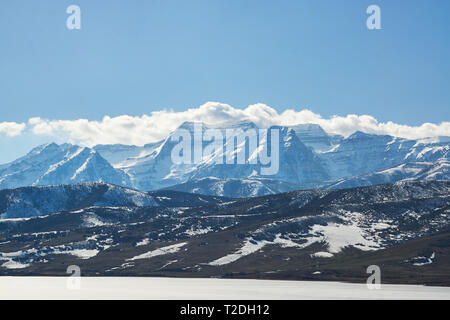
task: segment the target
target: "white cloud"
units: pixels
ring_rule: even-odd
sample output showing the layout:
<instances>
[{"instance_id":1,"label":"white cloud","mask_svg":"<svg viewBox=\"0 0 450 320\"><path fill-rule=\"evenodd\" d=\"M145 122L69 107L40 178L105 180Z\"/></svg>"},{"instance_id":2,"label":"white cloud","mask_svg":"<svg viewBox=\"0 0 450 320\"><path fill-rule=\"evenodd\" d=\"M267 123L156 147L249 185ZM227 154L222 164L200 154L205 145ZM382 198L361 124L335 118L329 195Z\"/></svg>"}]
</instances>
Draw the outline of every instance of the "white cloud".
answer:
<instances>
[{"instance_id":1,"label":"white cloud","mask_svg":"<svg viewBox=\"0 0 450 320\"><path fill-rule=\"evenodd\" d=\"M26 126L26 124L25 123L7 122L0 122L0 134L4 134L9 137L13 137L18 136L22 133Z\"/></svg>"},{"instance_id":2,"label":"white cloud","mask_svg":"<svg viewBox=\"0 0 450 320\"><path fill-rule=\"evenodd\" d=\"M112 118L107 116L101 121L90 121L85 119L73 120L49 120L38 118L31 118L28 123L30 129L34 134L53 137L59 141L63 140L69 142L90 146L98 144L111 144L116 143L141 145L163 139L185 121L199 121L213 125L249 120L261 127L268 127L272 125L293 125L305 123L313 123L318 124L328 132L347 136L357 131L362 131L367 133L384 134L413 139L441 136L450 136L450 122L443 122L439 124L426 123L419 126L410 126L398 124L392 122L382 123L368 115L358 115L334 116L330 118L324 118L320 115L306 109L298 111L290 109L280 113L268 106L263 104L250 105L245 109L238 109L226 104L215 102L209 102L197 108L191 108L181 112L166 110L158 111L138 117L134 117L125 115Z\"/></svg>"}]
</instances>

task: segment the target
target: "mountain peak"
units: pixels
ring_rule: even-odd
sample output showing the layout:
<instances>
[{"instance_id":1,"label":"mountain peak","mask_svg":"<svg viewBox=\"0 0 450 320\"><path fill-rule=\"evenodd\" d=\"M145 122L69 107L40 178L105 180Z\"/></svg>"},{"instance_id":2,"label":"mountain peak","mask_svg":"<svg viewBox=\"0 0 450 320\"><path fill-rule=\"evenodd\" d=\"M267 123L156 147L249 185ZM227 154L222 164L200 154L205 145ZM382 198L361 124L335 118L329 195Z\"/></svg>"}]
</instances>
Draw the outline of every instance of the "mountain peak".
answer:
<instances>
[{"instance_id":1,"label":"mountain peak","mask_svg":"<svg viewBox=\"0 0 450 320\"><path fill-rule=\"evenodd\" d=\"M320 125L312 123L306 123L304 124L300 124L292 126L291 126L296 132L299 135L308 133L316 135L324 136L328 134L326 132Z\"/></svg>"},{"instance_id":2,"label":"mountain peak","mask_svg":"<svg viewBox=\"0 0 450 320\"><path fill-rule=\"evenodd\" d=\"M50 143L44 144L43 144L32 149L29 153L29 155L38 154L44 151L56 150L59 149L59 145L53 142Z\"/></svg>"},{"instance_id":3,"label":"mountain peak","mask_svg":"<svg viewBox=\"0 0 450 320\"><path fill-rule=\"evenodd\" d=\"M202 125L204 128L204 124L202 122L194 121L186 121L182 123L176 130L185 129L183 130L193 131L196 124L197 125Z\"/></svg>"},{"instance_id":4,"label":"mountain peak","mask_svg":"<svg viewBox=\"0 0 450 320\"><path fill-rule=\"evenodd\" d=\"M231 125L231 128L240 128L245 130L250 129L255 129L259 128L256 125L256 124L249 120L243 120Z\"/></svg>"},{"instance_id":5,"label":"mountain peak","mask_svg":"<svg viewBox=\"0 0 450 320\"><path fill-rule=\"evenodd\" d=\"M358 139L365 138L373 136L372 134L365 133L361 131L357 131L355 132L348 137L347 139Z\"/></svg>"}]
</instances>

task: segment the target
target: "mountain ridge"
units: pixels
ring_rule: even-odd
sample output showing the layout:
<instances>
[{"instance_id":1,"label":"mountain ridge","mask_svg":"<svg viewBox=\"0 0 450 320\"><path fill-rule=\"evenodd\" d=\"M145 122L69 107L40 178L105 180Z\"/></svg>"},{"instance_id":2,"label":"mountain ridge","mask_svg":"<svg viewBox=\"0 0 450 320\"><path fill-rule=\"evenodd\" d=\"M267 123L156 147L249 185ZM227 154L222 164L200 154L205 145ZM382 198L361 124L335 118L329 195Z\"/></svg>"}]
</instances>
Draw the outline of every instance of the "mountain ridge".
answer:
<instances>
[{"instance_id":1,"label":"mountain ridge","mask_svg":"<svg viewBox=\"0 0 450 320\"><path fill-rule=\"evenodd\" d=\"M249 278L344 281L366 283L366 267L375 264L383 266L383 282L410 283L449 286L450 238L450 181L410 181L383 185L337 190L303 190L251 198L235 199L211 199L203 206L189 206L183 193L167 193L151 194L155 198L172 197L173 205L186 203L187 207L171 206L89 207L22 219L0 219L0 274L6 276L32 275L37 276L65 276L67 265L79 265L85 276L144 276ZM191 195L197 205L203 201L196 195Z\"/></svg>"},{"instance_id":2,"label":"mountain ridge","mask_svg":"<svg viewBox=\"0 0 450 320\"><path fill-rule=\"evenodd\" d=\"M307 187L320 188L346 188L407 180L450 179L449 167L450 155L450 138L411 140L384 135L356 132L345 138L338 135L328 134L317 124L302 124L286 127L271 127L280 131L279 171L271 176L261 175L261 163L251 164L250 154L244 156L246 164L215 164L214 159L229 157L225 148L233 142L224 140L224 150L220 153L216 153L213 158L203 158L199 163L185 164L173 164L170 154L177 142L171 140L173 133L160 142L150 143L143 146L107 145L100 145L90 148L67 144L50 143L36 147L27 154L10 163L0 165L0 189L39 185L65 184L83 182L105 182L143 191L167 189L190 191L201 186L205 178L213 177L222 180L222 184L233 183L238 190L243 190L239 195L235 192L213 195L220 196L236 196L245 197L260 193L269 194ZM229 126L202 126L203 130L214 128L224 131L226 127L245 130L259 128L249 120ZM178 129L194 131L195 122L185 122ZM248 188L249 180L253 180L257 188L253 191ZM262 181L271 181L271 187L261 185ZM219 191L219 185L215 186L209 182L211 188ZM237 153L231 156L236 161ZM181 189L190 184L191 188ZM208 143L204 143L204 148L208 147ZM235 181L241 179L240 183Z\"/></svg>"}]
</instances>

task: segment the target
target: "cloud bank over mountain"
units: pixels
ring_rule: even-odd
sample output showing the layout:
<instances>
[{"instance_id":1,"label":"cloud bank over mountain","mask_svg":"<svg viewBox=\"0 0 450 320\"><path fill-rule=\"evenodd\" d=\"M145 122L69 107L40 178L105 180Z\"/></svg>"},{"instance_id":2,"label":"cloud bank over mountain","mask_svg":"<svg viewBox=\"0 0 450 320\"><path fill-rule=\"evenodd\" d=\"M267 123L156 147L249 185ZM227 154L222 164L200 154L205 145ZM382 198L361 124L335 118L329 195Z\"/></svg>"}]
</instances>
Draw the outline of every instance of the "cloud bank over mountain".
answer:
<instances>
[{"instance_id":1,"label":"cloud bank over mountain","mask_svg":"<svg viewBox=\"0 0 450 320\"><path fill-rule=\"evenodd\" d=\"M39 136L46 136L56 141L65 141L86 146L93 146L99 144L118 144L141 145L163 139L185 121L199 121L211 125L222 125L231 124L245 120L251 121L260 127L265 128L275 125L284 125L288 126L305 123L319 124L327 132L347 136L357 131L374 134L383 134L412 139L419 139L429 137L450 136L450 122L446 121L439 124L425 123L419 126L411 126L390 122L381 122L369 115L359 115L351 114L343 116L334 115L330 118L324 118L320 115L307 109L297 111L289 108L281 113L262 103L251 105L244 109L235 108L227 104L216 102L208 102L197 108L190 108L185 111L177 112L170 110L155 111L147 115L137 116L124 115L116 117L105 116L101 121L91 121L86 119L70 120L56 120L37 118L30 118L27 124L11 122L0 122L0 133L9 137L14 137L27 132Z\"/></svg>"},{"instance_id":2,"label":"cloud bank over mountain","mask_svg":"<svg viewBox=\"0 0 450 320\"><path fill-rule=\"evenodd\" d=\"M26 127L26 123L6 122L0 122L0 135L3 134L9 137L14 137L20 135Z\"/></svg>"}]
</instances>

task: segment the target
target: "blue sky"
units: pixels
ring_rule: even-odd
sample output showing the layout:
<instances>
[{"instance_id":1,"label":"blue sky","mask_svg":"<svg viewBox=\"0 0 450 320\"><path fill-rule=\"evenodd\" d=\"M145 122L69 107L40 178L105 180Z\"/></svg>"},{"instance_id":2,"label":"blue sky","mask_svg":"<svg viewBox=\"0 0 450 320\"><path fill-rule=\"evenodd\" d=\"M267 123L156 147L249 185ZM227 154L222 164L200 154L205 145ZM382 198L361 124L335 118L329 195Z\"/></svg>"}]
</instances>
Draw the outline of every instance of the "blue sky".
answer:
<instances>
[{"instance_id":1,"label":"blue sky","mask_svg":"<svg viewBox=\"0 0 450 320\"><path fill-rule=\"evenodd\" d=\"M289 108L298 110L308 108L324 117L354 113L371 115L379 120L411 125L433 122L449 121L450 81L450 2L446 0L421 1L417 0L340 0L244 0L147 0L58 0L2 0L0 6L0 121L26 122L30 117L101 120L105 115L116 116L125 114L137 116L165 108L181 111L189 107L197 107L208 101L220 101L241 109L258 102L269 105L280 112ZM72 32L66 28L66 8L72 4L80 5L82 14L82 30ZM382 14L382 30L370 31L366 28L366 8L371 4L380 5ZM23 149L36 142L38 138L22 137ZM4 148L17 143L1 136L0 145ZM24 151L17 146L15 154Z\"/></svg>"}]
</instances>

